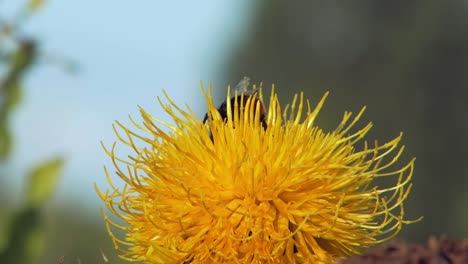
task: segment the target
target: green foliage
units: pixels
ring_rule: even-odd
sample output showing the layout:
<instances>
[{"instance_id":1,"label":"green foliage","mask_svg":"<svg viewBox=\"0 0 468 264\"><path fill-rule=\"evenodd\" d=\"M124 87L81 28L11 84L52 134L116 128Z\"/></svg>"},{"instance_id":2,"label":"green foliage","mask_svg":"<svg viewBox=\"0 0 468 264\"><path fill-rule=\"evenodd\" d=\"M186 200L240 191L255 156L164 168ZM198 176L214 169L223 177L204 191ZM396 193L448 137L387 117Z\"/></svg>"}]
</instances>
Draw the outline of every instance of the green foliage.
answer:
<instances>
[{"instance_id":1,"label":"green foliage","mask_svg":"<svg viewBox=\"0 0 468 264\"><path fill-rule=\"evenodd\" d=\"M21 86L19 80L16 79L9 82L5 82L3 89L3 93L4 95L2 104L0 107L0 159L4 159L7 158L11 150L11 142L12 138L11 133L8 126L9 116L12 111L16 105L18 105L21 99L22 91ZM1 85L0 83L0 88L2 88Z\"/></svg>"},{"instance_id":2,"label":"green foliage","mask_svg":"<svg viewBox=\"0 0 468 264\"><path fill-rule=\"evenodd\" d=\"M17 213L12 219L12 224L10 228L10 235L7 246L4 248L3 252L0 252L0 263L34 263L37 259L42 249L44 238L44 233L40 219L40 208L28 208L30 209L25 209Z\"/></svg>"},{"instance_id":3,"label":"green foliage","mask_svg":"<svg viewBox=\"0 0 468 264\"><path fill-rule=\"evenodd\" d=\"M6 157L10 151L11 147L11 134L8 127L5 123L7 123L3 120L1 120L0 127L0 159L2 159Z\"/></svg>"},{"instance_id":4,"label":"green foliage","mask_svg":"<svg viewBox=\"0 0 468 264\"><path fill-rule=\"evenodd\" d=\"M45 237L45 232L41 216L41 212L43 207L53 192L57 184L58 179L63 166L63 162L61 158L55 158L41 164L32 170L28 178L29 180L23 209L13 216L9 237L7 244L0 253L0 263L33 263L38 259L43 248Z\"/></svg>"},{"instance_id":5,"label":"green foliage","mask_svg":"<svg viewBox=\"0 0 468 264\"><path fill-rule=\"evenodd\" d=\"M63 159L58 157L42 163L33 168L28 176L26 192L24 198L24 205L11 218L11 224L5 241L3 241L0 250L0 263L36 263L41 255L45 244L45 229L42 214L43 208L55 189L63 166ZM13 140L9 125L9 121L12 111L20 104L23 90L22 85L26 73L34 65L37 58L37 40L30 38L19 37L16 33L19 24L13 25L3 21L0 17L0 65L5 73L0 79L0 160L6 160L11 152ZM36 10L44 3L40 0L31 0L20 14L19 18L24 18ZM16 23L25 21L20 20Z\"/></svg>"},{"instance_id":6,"label":"green foliage","mask_svg":"<svg viewBox=\"0 0 468 264\"><path fill-rule=\"evenodd\" d=\"M43 6L45 1L43 0L30 0L28 4L28 7L31 12L37 11L39 8Z\"/></svg>"},{"instance_id":7,"label":"green foliage","mask_svg":"<svg viewBox=\"0 0 468 264\"><path fill-rule=\"evenodd\" d=\"M5 92L4 104L3 108L5 112L5 115L9 112L13 110L21 101L22 97L22 88L20 82L17 80L13 81L12 83L5 87L6 94Z\"/></svg>"},{"instance_id":8,"label":"green foliage","mask_svg":"<svg viewBox=\"0 0 468 264\"><path fill-rule=\"evenodd\" d=\"M39 207L44 204L51 195L56 187L59 176L63 166L63 162L62 158L56 158L43 163L40 165L33 169L29 176L28 189L26 195L26 208L34 208Z\"/></svg>"},{"instance_id":9,"label":"green foliage","mask_svg":"<svg viewBox=\"0 0 468 264\"><path fill-rule=\"evenodd\" d=\"M2 96L0 103L0 159L5 160L8 156L11 149L11 142L12 138L11 133L8 127L9 117L13 109L21 102L22 88L22 81L28 69L34 64L36 57L36 41L31 40L17 42L13 51L1 50L6 48L0 47L0 52L7 54L8 60L0 61L2 64L6 64L7 70L6 76L2 77L0 75L0 93Z\"/></svg>"}]
</instances>

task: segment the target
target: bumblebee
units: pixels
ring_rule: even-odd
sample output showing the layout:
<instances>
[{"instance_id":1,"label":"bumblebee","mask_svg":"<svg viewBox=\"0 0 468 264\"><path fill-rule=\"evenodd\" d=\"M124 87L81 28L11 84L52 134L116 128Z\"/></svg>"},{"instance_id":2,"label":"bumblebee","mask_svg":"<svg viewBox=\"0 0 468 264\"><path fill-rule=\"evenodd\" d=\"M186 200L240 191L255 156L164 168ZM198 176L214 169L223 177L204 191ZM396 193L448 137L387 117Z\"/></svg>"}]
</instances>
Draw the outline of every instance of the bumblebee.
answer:
<instances>
[{"instance_id":1,"label":"bumblebee","mask_svg":"<svg viewBox=\"0 0 468 264\"><path fill-rule=\"evenodd\" d=\"M257 95L258 90L249 89L250 80L248 77L244 77L233 89L233 94L236 94L237 90L237 95L232 96L230 100L231 109L231 113L234 112L234 105L237 98L238 103L245 106L250 98L250 100L255 100L254 105L259 105L260 117L259 119L264 129L268 128L267 127L266 118L266 112L265 107L263 103ZM220 115L226 123L228 117L227 114L227 101L224 101L217 109ZM202 123L206 123L209 119L208 113L206 113Z\"/></svg>"}]
</instances>

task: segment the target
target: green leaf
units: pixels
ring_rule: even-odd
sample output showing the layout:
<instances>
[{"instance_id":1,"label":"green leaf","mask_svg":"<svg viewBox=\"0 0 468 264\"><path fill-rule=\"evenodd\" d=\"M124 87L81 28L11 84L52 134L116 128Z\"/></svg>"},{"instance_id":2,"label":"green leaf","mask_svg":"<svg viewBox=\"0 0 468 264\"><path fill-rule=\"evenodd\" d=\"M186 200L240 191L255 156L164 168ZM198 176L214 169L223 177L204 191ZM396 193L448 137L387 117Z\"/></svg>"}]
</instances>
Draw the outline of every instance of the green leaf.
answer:
<instances>
[{"instance_id":1,"label":"green leaf","mask_svg":"<svg viewBox=\"0 0 468 264\"><path fill-rule=\"evenodd\" d=\"M56 187L60 173L63 167L63 160L59 157L45 162L34 168L29 175L26 197L26 205L23 210L14 215L7 244L3 252L0 252L0 263L20 263L18 264L36 263L41 253L45 243L45 232L41 217L41 208L53 192Z\"/></svg>"},{"instance_id":2,"label":"green leaf","mask_svg":"<svg viewBox=\"0 0 468 264\"><path fill-rule=\"evenodd\" d=\"M4 107L5 114L8 115L11 110L21 101L22 97L22 88L20 83L19 80L13 80L5 89L5 99L3 107Z\"/></svg>"},{"instance_id":3,"label":"green leaf","mask_svg":"<svg viewBox=\"0 0 468 264\"><path fill-rule=\"evenodd\" d=\"M10 230L11 230L8 244L4 251L0 253L0 263L15 263L19 264L36 263L38 258L40 255L44 246L45 234L40 215L40 208L27 208L17 213L13 218Z\"/></svg>"},{"instance_id":4,"label":"green leaf","mask_svg":"<svg viewBox=\"0 0 468 264\"><path fill-rule=\"evenodd\" d=\"M30 0L28 4L28 8L31 12L35 12L36 11L41 7L43 6L45 1L43 0Z\"/></svg>"},{"instance_id":5,"label":"green leaf","mask_svg":"<svg viewBox=\"0 0 468 264\"><path fill-rule=\"evenodd\" d=\"M2 123L4 124L0 124L0 160L3 160L7 158L10 152L11 148L11 135L9 130L5 123L7 122L5 120L1 120L3 121Z\"/></svg>"},{"instance_id":6,"label":"green leaf","mask_svg":"<svg viewBox=\"0 0 468 264\"><path fill-rule=\"evenodd\" d=\"M25 39L20 41L18 49L14 53L12 57L11 66L10 77L12 74L13 78L17 78L23 74L35 62L37 53L37 44L35 40L29 39Z\"/></svg>"},{"instance_id":7,"label":"green leaf","mask_svg":"<svg viewBox=\"0 0 468 264\"><path fill-rule=\"evenodd\" d=\"M26 207L31 208L39 207L50 197L54 190L57 184L60 173L63 167L63 160L60 158L55 158L44 163L40 165L33 169L29 176L28 187L26 195Z\"/></svg>"},{"instance_id":8,"label":"green leaf","mask_svg":"<svg viewBox=\"0 0 468 264\"><path fill-rule=\"evenodd\" d=\"M0 89L4 89L3 92L4 97L0 105L0 160L3 160L7 158L10 152L12 145L12 136L10 132L8 120L11 113L15 106L21 101L22 95L22 89L18 79L9 79L9 82L3 83L4 87L0 87Z\"/></svg>"}]
</instances>

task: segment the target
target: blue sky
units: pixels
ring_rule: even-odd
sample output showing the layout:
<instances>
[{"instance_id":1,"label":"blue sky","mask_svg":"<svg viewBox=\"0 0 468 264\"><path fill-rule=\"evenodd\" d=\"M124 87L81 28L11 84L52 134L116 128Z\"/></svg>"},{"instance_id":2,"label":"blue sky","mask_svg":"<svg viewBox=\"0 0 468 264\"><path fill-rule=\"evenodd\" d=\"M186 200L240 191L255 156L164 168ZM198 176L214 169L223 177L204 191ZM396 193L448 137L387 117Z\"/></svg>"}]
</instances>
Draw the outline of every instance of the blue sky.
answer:
<instances>
[{"instance_id":1,"label":"blue sky","mask_svg":"<svg viewBox=\"0 0 468 264\"><path fill-rule=\"evenodd\" d=\"M223 67L246 32L253 6L248 0L219 2L215 1L61 1L47 1L46 6L26 24L24 31L37 37L43 41L41 49L47 54L72 58L78 62L81 70L77 76L66 75L60 68L42 64L27 77L24 100L13 116L12 124L15 134L15 147L9 169L12 173L11 191L20 191L23 186L24 175L34 164L58 154L64 155L66 159L66 168L55 199L56 203L73 199L81 201L86 206L99 207L98 199L92 188L95 181L102 187L106 186L102 165L110 163L98 143L102 140L109 146L115 139L111 125L114 120L121 120L128 124L128 114L138 116L138 104L162 120L168 120L157 104L156 97L162 95L162 89L166 89L174 101L179 104L187 104L202 117L205 111L198 81L213 82L214 87L224 87L228 84L221 79ZM18 2L0 0L0 14L11 14ZM234 84L239 80L230 80Z\"/></svg>"}]
</instances>

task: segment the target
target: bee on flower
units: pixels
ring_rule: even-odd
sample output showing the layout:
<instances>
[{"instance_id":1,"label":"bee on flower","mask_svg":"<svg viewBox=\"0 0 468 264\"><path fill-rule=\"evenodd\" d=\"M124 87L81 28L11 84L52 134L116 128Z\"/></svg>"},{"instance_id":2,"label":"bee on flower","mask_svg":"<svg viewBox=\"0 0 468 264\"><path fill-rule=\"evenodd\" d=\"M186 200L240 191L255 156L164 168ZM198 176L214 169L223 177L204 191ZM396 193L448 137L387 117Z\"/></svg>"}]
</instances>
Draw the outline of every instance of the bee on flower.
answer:
<instances>
[{"instance_id":1,"label":"bee on flower","mask_svg":"<svg viewBox=\"0 0 468 264\"><path fill-rule=\"evenodd\" d=\"M259 121L265 130L267 127L265 113L265 107L261 99L257 97L258 89L248 89L250 82L250 78L244 77L234 88L234 95L228 100L227 98L217 109L222 121L223 119L226 123L228 118L233 118L233 116L228 116L228 114L236 112L235 111L236 108L238 117L243 110L248 102L258 108L259 112ZM208 122L210 113L206 113L203 122L206 123ZM235 105L236 103L240 104L237 108ZM227 107L230 107L230 111L228 111Z\"/></svg>"},{"instance_id":2,"label":"bee on flower","mask_svg":"<svg viewBox=\"0 0 468 264\"><path fill-rule=\"evenodd\" d=\"M124 260L152 263L330 263L392 238L398 233L403 225L413 222L404 218L404 202L410 192L414 158L401 168L393 168L405 147L399 146L402 134L382 145L365 143L356 146L372 128L371 123L357 130L351 130L364 113L364 107L354 118L350 112L345 112L342 120L332 132L325 132L314 123L329 93L326 93L314 108L301 94L295 96L292 105L283 109L273 86L268 105L264 104L262 89L255 86L250 87L248 79L244 79L232 90L228 89L226 101L217 107L209 90L202 89L209 110L202 120L189 109L185 110L178 106L165 94L166 103L159 99L161 106L176 124L165 123L140 108L142 123L133 122L134 128L130 129L117 122L116 134L120 142L135 153L127 158L118 157L113 148L105 148L115 167L115 177L105 169L110 188L106 190L95 188L111 214L118 216L123 223L114 223L103 210L112 241ZM395 185L381 189L371 184L375 178L394 178ZM124 230L127 234L121 239L115 233L115 227ZM114 187L114 178L125 182L122 188Z\"/></svg>"}]
</instances>

